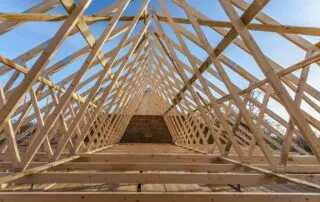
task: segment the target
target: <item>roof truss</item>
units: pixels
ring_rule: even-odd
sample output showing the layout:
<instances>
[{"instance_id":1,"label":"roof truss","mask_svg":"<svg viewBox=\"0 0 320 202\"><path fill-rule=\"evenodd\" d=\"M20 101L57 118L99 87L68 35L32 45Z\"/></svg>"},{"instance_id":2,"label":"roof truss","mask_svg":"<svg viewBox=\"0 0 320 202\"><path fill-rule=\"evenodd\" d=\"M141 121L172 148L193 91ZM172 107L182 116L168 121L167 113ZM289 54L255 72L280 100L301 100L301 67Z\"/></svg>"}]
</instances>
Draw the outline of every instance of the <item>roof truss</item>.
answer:
<instances>
[{"instance_id":1,"label":"roof truss","mask_svg":"<svg viewBox=\"0 0 320 202\"><path fill-rule=\"evenodd\" d=\"M0 163L2 168L19 172L0 177L0 182L31 183L38 181L45 183L53 181L63 183L68 182L85 183L89 177L85 174L43 173L36 176L25 177L45 170L70 165L75 160L113 146L119 142L133 115L138 114L158 114L163 116L176 145L204 154L217 154L220 161L254 171L260 174L233 174L239 185L246 176L258 184L275 178L319 189L319 184L293 176L281 175L295 169L288 163L293 155L304 156L313 159L305 165L316 165L310 173L319 173L320 147L319 133L320 97L319 87L308 82L312 68L319 68L319 43L313 44L301 35L320 36L320 28L284 25L262 12L270 0L255 0L250 4L243 0L219 0L221 6L229 21L217 21L206 16L184 0L173 0L169 2L184 12L186 18L173 17L166 1L158 0L159 9L148 9L149 0L142 0L134 16L125 15L125 11L137 2L121 0L93 15L84 14L92 0L81 0L76 3L71 0L47 0L21 13L0 13L0 37L30 22L62 23L60 27L52 37L11 60L6 55L0 56L0 78L8 78L0 86L0 136L2 141L0 151L7 163ZM293 44L305 53L305 59L285 68L265 53L254 36L253 32L265 32L280 36L282 40ZM86 45L59 59L53 60L67 40L76 37L79 33ZM257 75L226 52L229 47L237 49L251 59L262 76ZM155 178L152 174L129 176L127 182L141 183ZM100 22L105 23L102 33L96 39L91 27ZM216 46L212 46L209 34L205 30L209 30L222 38ZM64 7L66 14L47 14L57 7ZM257 154L264 158L264 166L253 165ZM44 154L46 163L36 166L38 154ZM174 174L171 180L180 179L184 183L188 183L191 175L185 178ZM108 177L110 183L122 183L123 177ZM263 198L282 197L286 200L292 200L290 196L278 194ZM277 113L274 102L282 108L285 115ZM97 173L92 182L100 182L102 173ZM206 174L191 179L201 183ZM169 183L171 178L164 175L160 182ZM29 194L30 200L34 197L41 200L43 195ZM196 197L219 198L220 194ZM10 194L3 194L10 201L14 200ZM77 195L73 198L65 194L65 199L76 200ZM214 173L211 178L220 178L220 174ZM123 195L107 195L120 199ZM157 194L142 196L151 199ZM211 169L210 164L201 168ZM177 166L178 171L186 168ZM240 85L236 78L246 85ZM249 193L245 198L252 199ZM141 170L146 165L139 165ZM183 200L182 195L176 200ZM316 199L310 196L309 201Z\"/></svg>"}]
</instances>

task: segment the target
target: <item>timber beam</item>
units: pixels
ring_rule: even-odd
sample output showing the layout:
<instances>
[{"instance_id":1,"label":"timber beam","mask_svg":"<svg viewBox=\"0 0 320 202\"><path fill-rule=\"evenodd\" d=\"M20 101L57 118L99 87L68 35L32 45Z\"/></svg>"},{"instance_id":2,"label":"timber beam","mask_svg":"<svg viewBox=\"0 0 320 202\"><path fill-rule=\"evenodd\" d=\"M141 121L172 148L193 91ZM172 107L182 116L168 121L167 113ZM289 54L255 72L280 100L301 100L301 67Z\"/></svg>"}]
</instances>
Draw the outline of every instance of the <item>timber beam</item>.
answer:
<instances>
[{"instance_id":1,"label":"timber beam","mask_svg":"<svg viewBox=\"0 0 320 202\"><path fill-rule=\"evenodd\" d=\"M46 192L42 193L30 192L1 192L0 196L3 202L14 202L22 200L25 202L41 202L39 201L54 202L58 201L61 202L93 202L117 201L136 202L151 202L149 201L158 202L168 201L183 202L192 202L196 201L200 202L215 201L242 202L268 202L272 201L277 202L318 202L320 199L320 194L314 193L260 193L251 192L241 193L238 192L234 193L207 193L203 192L199 193L192 193L188 192L182 193L177 192L167 193L160 192L148 193L141 193L125 192L119 193L110 192L112 193L76 192Z\"/></svg>"}]
</instances>

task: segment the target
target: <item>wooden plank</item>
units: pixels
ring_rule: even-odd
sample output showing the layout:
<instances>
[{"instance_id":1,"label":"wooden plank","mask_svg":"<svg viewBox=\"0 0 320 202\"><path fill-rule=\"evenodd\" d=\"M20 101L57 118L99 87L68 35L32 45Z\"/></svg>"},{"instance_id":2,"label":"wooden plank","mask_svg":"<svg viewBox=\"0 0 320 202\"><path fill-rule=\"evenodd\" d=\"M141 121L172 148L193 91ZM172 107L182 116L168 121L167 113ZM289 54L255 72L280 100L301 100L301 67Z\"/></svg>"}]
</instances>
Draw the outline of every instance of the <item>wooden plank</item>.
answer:
<instances>
[{"instance_id":1,"label":"wooden plank","mask_svg":"<svg viewBox=\"0 0 320 202\"><path fill-rule=\"evenodd\" d=\"M184 163L174 163L166 162L156 163L140 162L142 163L128 162L68 162L63 164L49 169L49 171L91 171L155 171L173 171L196 172L226 172L241 171L242 167L229 163ZM287 165L285 172L288 174L307 174L311 178L317 178L318 174L320 174L320 165ZM0 170L3 171L9 170L13 167L11 162L2 162L0 165ZM254 166L265 169L270 169L270 166L267 164L250 164ZM29 167L31 168L46 164L42 162L32 162Z\"/></svg>"},{"instance_id":2,"label":"wooden plank","mask_svg":"<svg viewBox=\"0 0 320 202\"><path fill-rule=\"evenodd\" d=\"M253 185L275 183L273 179L268 176L264 174L230 173L134 173L120 172L122 173L114 172L110 173L106 172L82 173L58 172L46 172L30 175L13 181L14 183L19 184L34 184L57 183L100 183L107 184L130 183L137 183L143 184L147 183L170 184L234 184ZM6 175L6 173L2 173L1 175Z\"/></svg>"},{"instance_id":3,"label":"wooden plank","mask_svg":"<svg viewBox=\"0 0 320 202\"><path fill-rule=\"evenodd\" d=\"M4 134L6 138L6 142L1 143L4 144L6 144L10 152L6 155L10 156L12 163L13 167L17 166L21 161L20 154L18 148L14 131L11 120L9 120L5 125L4 130ZM0 107L4 107L3 106L7 101L2 87L0 84Z\"/></svg>"},{"instance_id":4,"label":"wooden plank","mask_svg":"<svg viewBox=\"0 0 320 202\"><path fill-rule=\"evenodd\" d=\"M27 192L1 192L0 196L4 202L14 202L22 200L26 202L41 202L39 201L53 202L57 201L64 202L76 202L80 201L85 202L102 202L109 201L146 202L154 201L155 202L171 201L180 202L192 202L197 201L201 202L210 201L239 202L268 202L272 201L277 202L318 202L320 199L320 195L316 193L256 193L252 192L240 193L239 192L233 193L196 193L192 193L188 192L182 193L175 192L169 193L158 192L152 193L138 193L126 192L118 193L110 192L112 193L76 192L49 192L45 193Z\"/></svg>"},{"instance_id":5,"label":"wooden plank","mask_svg":"<svg viewBox=\"0 0 320 202\"><path fill-rule=\"evenodd\" d=\"M250 30L260 31L281 33L294 34L298 34L316 36L320 34L320 29L317 27L311 27L293 26L285 25L263 24L251 23L246 26ZM210 20L202 19L198 19L197 21L200 25L205 26L213 27L228 28L233 28L232 23L225 21ZM182 24L191 24L190 19L186 18L172 18L174 22ZM164 22L168 22L169 21L167 15L161 16L158 15L159 20Z\"/></svg>"},{"instance_id":6,"label":"wooden plank","mask_svg":"<svg viewBox=\"0 0 320 202\"><path fill-rule=\"evenodd\" d=\"M80 162L78 161L85 162L102 162L100 161L107 162L111 161L114 162L137 162L135 163L142 162L195 162L210 163L212 159L212 158L217 157L217 155L213 156L209 155L200 155L202 154L197 155L191 154L193 155L183 154L178 155L176 154L156 154L158 155L150 154L134 154L122 153L114 154L108 153L110 154L102 153L98 153L94 154L81 154L81 158L76 161Z\"/></svg>"},{"instance_id":7,"label":"wooden plank","mask_svg":"<svg viewBox=\"0 0 320 202\"><path fill-rule=\"evenodd\" d=\"M48 169L62 164L68 162L72 161L81 157L78 155L74 155L60 160L42 165L30 169L24 170L24 171L11 174L1 177L0 178L0 184L1 184L13 181L14 180L37 173ZM96 152L115 146L113 145L105 147L96 150L94 151L88 152L88 154L93 154L91 153Z\"/></svg>"},{"instance_id":8,"label":"wooden plank","mask_svg":"<svg viewBox=\"0 0 320 202\"><path fill-rule=\"evenodd\" d=\"M224 161L245 167L265 174L269 176L271 176L297 184L301 184L312 188L319 189L320 189L320 185L302 180L282 174L276 173L272 171L250 165L233 160L223 157L218 157L220 158Z\"/></svg>"},{"instance_id":9,"label":"wooden plank","mask_svg":"<svg viewBox=\"0 0 320 202\"><path fill-rule=\"evenodd\" d=\"M10 182L17 179L30 175L43 171L50 168L64 163L67 162L71 161L80 157L81 156L70 156L72 157L65 158L61 160L43 165L36 167L20 172L11 174L1 177L0 178L0 184L1 184L5 183Z\"/></svg>"},{"instance_id":10,"label":"wooden plank","mask_svg":"<svg viewBox=\"0 0 320 202\"><path fill-rule=\"evenodd\" d=\"M289 25L259 24L255 23L251 23L247 25L249 30L261 31L270 32L274 32L282 34L298 34L316 36L320 36L320 28L316 27L294 26ZM55 14L37 13L0 13L0 21L11 22L25 22L32 21L41 22L45 21L50 22L63 21L69 16L65 15ZM198 23L204 26L226 28L233 28L232 23L225 21L198 19ZM99 16L93 15L89 16L84 14L83 19L86 23L87 22L110 21L112 16ZM188 24L192 24L188 18L173 18L174 23ZM119 21L132 21L135 16L121 16ZM165 16L158 16L159 20L164 22L168 22L168 18ZM141 16L139 20L143 20L146 18Z\"/></svg>"},{"instance_id":11,"label":"wooden plank","mask_svg":"<svg viewBox=\"0 0 320 202\"><path fill-rule=\"evenodd\" d=\"M289 153L292 145L293 139L294 128L295 126L290 116L290 118L288 124L288 126L282 148L281 149L281 155L280 164L286 165L288 160ZM297 88L296 94L294 98L294 103L299 107L300 107L303 100L303 96L308 77L310 68L310 66L308 66L302 70L301 73L299 82ZM312 55L312 51L310 51L306 54L306 58L311 56Z\"/></svg>"},{"instance_id":12,"label":"wooden plank","mask_svg":"<svg viewBox=\"0 0 320 202\"><path fill-rule=\"evenodd\" d=\"M0 21L13 22L20 22L33 21L40 22L47 21L52 22L63 21L67 19L68 15L55 14L37 13L1 13L0 16ZM112 16L97 16L93 15L89 16L87 15L83 15L83 20L87 22L107 21L111 21ZM135 16L121 16L119 20L120 21L132 21L134 17ZM140 17L139 20L144 20L144 17ZM313 30L316 31L316 30L317 29Z\"/></svg>"}]
</instances>

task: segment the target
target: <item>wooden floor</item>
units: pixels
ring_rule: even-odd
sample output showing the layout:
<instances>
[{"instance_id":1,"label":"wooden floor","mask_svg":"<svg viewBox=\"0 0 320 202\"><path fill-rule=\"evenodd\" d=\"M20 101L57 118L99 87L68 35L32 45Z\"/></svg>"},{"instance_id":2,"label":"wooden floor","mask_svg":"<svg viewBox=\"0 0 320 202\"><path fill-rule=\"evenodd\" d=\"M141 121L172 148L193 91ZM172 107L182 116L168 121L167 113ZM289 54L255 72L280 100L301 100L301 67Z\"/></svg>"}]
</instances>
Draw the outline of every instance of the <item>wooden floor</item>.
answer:
<instances>
[{"instance_id":1,"label":"wooden floor","mask_svg":"<svg viewBox=\"0 0 320 202\"><path fill-rule=\"evenodd\" d=\"M226 170L219 170L219 164L215 164L214 155L207 155L184 148L168 144L121 144L107 149L93 155L88 156L84 155L77 161L58 166L48 171L49 173L62 172L68 172L67 177L76 174L83 176L88 173L92 175L87 183L40 183L42 184L28 183L33 181L39 182L34 176L26 177L27 181L14 183L1 190L4 191L39 191L54 192L61 191L66 192L70 191L75 192L290 192L319 192L314 189L299 185L288 183L283 184L273 183L258 183L253 185L247 184L242 185L234 184L217 184L213 179L212 184L186 183L180 182L181 179L176 179L180 183L153 183L157 180L152 180L152 183L100 183L100 180L93 177L97 171L102 172L106 176L118 175L122 177L125 175L130 180L128 176L134 174L138 175L137 181L139 181L139 175L146 174L155 174L155 176L160 176L159 180L165 181L169 180L161 177L170 174L174 174L173 179L178 174L194 174L198 176L207 175L214 173L231 173ZM208 166L208 164L217 165L217 171L205 172L205 170L201 170L201 165ZM234 170L235 174L242 172L241 170ZM64 179L59 180L64 182ZM147 178L144 182L149 180ZM99 183L94 182L99 181Z\"/></svg>"}]
</instances>

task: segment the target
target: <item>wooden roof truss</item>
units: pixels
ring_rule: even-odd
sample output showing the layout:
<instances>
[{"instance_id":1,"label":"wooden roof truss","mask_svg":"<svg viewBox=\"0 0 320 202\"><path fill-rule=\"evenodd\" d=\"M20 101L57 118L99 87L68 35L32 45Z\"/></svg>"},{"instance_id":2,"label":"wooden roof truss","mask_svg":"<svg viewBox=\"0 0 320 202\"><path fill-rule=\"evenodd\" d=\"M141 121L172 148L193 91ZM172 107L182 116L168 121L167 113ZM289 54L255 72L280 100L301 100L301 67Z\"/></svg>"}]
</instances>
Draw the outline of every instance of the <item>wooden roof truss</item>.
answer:
<instances>
[{"instance_id":1,"label":"wooden roof truss","mask_svg":"<svg viewBox=\"0 0 320 202\"><path fill-rule=\"evenodd\" d=\"M165 1L159 0L160 10L148 9L149 0L143 0L135 16L124 16L124 11L133 3L129 0L121 0L93 15L89 16L83 13L92 0L80 0L76 3L71 0L46 0L22 13L0 13L0 35L6 34L27 22L52 22L61 21L62 25L52 38L13 59L9 59L5 56L0 56L0 77L11 76L0 89L0 106L1 168L9 172L0 179L0 184L23 181L34 183L32 179L28 181L25 177L40 172L38 180L45 183L47 178L44 171L109 148L119 143L123 134L133 115L139 113L162 114L173 139L175 145L204 154L217 155L221 162L233 164L267 176L319 189L319 183L285 175L291 173L305 173L314 174L318 180L320 172L320 142L319 138L320 122L306 109L300 106L305 103L314 111L320 114L320 89L307 83L311 64L320 65L320 43L313 44L300 35L320 36L320 28L283 25L264 13L263 9L270 0L254 0L250 5L243 0L223 0L219 1L229 20L224 22L210 19L183 0L172 0L173 3L183 10L187 18L174 18L169 11ZM289 67L283 67L271 58L265 55L252 35L252 31L270 32L279 35L305 52L305 59ZM231 44L252 57L265 77L261 80L237 63L236 58L230 58L224 52ZM65 40L78 33L84 38L87 45L53 64L50 62ZM108 22L102 34L96 39L88 27L99 21ZM202 30L203 26L222 36L222 40L215 47L211 47L209 35ZM83 64L68 76L64 76L61 72L80 58L84 58ZM283 107L290 118L285 118L269 107L272 101ZM234 80L229 77L229 70L249 84L246 88L240 88ZM46 14L47 12L62 5L69 15ZM104 44L120 39L115 47L106 52L102 51ZM208 55L204 61L192 49L191 43ZM263 166L254 165L258 154L264 158ZM0 193L8 201L14 201L14 197L9 193ZM316 201L318 196L310 194L304 196L311 201ZM51 177L64 182L65 173ZM173 32L175 39L165 33L168 26ZM284 196L283 201L296 200L292 195ZM108 194L104 196L120 200L121 196ZM56 75L60 75L60 81L55 82L51 79ZM35 194L30 200L38 197L39 201L44 195ZM252 200L249 194L244 196L243 200ZM157 195L145 196L141 198L146 200ZM147 96L149 104L141 104ZM177 196L179 201L185 200L184 196ZM240 15L236 12L236 8L244 12ZM87 74L94 69L98 70L92 74ZM196 197L219 197L221 196L202 196ZM120 56L125 49L127 54ZM33 65L27 65L34 59ZM262 96L256 97L257 91ZM78 199L70 197L70 201ZM65 201L69 200L65 194ZM37 165L40 160L43 164Z\"/></svg>"}]
</instances>

